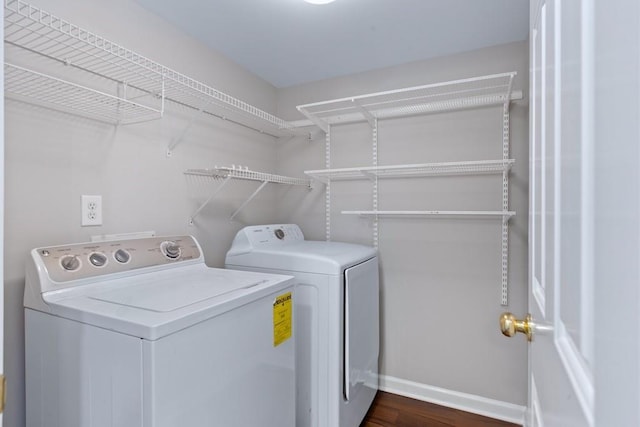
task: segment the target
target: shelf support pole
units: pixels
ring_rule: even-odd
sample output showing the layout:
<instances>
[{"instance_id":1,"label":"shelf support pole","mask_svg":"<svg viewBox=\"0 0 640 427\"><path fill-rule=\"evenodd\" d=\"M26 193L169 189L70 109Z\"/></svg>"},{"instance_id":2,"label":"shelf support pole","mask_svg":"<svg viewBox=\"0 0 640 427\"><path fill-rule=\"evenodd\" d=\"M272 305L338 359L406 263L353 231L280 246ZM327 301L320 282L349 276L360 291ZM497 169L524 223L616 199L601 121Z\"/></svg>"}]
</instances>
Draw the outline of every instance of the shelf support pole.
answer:
<instances>
[{"instance_id":1,"label":"shelf support pole","mask_svg":"<svg viewBox=\"0 0 640 427\"><path fill-rule=\"evenodd\" d=\"M227 176L222 183L214 192L192 215L190 219L190 225L193 225L193 222L195 218L204 208L206 206L214 199L229 181L232 178L229 176Z\"/></svg>"},{"instance_id":2,"label":"shelf support pole","mask_svg":"<svg viewBox=\"0 0 640 427\"><path fill-rule=\"evenodd\" d=\"M509 271L508 267L509 243L509 218L503 218L501 229L501 306L508 306L508 275ZM508 94L503 105L502 123L503 127L502 139L503 147L503 161L508 161L510 153L510 114L509 110L510 104L510 96L513 79L512 75L509 84ZM502 173L503 182L502 189L502 208L503 212L509 211L509 169L505 168Z\"/></svg>"},{"instance_id":3,"label":"shelf support pole","mask_svg":"<svg viewBox=\"0 0 640 427\"><path fill-rule=\"evenodd\" d=\"M239 208L234 212L230 218L231 221L233 221L235 217L239 214L250 201L254 199L257 195L269 182L270 181L266 180L261 183L261 184L250 196L247 200L245 200Z\"/></svg>"},{"instance_id":4,"label":"shelf support pole","mask_svg":"<svg viewBox=\"0 0 640 427\"><path fill-rule=\"evenodd\" d=\"M374 167L378 167L378 119L374 117L372 128L372 158ZM376 173L373 179L372 200L373 210L378 212L378 176ZM378 215L375 215L373 219L373 244L375 248L378 248L379 240L379 220Z\"/></svg>"},{"instance_id":5,"label":"shelf support pole","mask_svg":"<svg viewBox=\"0 0 640 427\"><path fill-rule=\"evenodd\" d=\"M325 189L325 228L326 240L329 241L331 240L331 180L329 176L327 178ZM326 130L325 139L325 167L330 170L331 166L331 126L329 125Z\"/></svg>"}]
</instances>

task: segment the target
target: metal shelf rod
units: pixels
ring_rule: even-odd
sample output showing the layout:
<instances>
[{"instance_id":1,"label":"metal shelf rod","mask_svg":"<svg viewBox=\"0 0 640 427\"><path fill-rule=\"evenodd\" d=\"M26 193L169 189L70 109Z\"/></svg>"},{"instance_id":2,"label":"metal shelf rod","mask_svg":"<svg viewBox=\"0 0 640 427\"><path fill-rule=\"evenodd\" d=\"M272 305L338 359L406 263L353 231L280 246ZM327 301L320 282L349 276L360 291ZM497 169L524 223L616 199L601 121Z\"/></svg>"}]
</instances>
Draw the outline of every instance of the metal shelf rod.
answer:
<instances>
[{"instance_id":1,"label":"metal shelf rod","mask_svg":"<svg viewBox=\"0 0 640 427\"><path fill-rule=\"evenodd\" d=\"M163 114L162 107L155 109L133 101L122 96L117 96L84 86L5 62L5 91L8 97L48 107L54 107L73 114L89 116L97 120L109 123L131 123L160 118Z\"/></svg>"},{"instance_id":2,"label":"metal shelf rod","mask_svg":"<svg viewBox=\"0 0 640 427\"><path fill-rule=\"evenodd\" d=\"M457 217L464 218L503 218L505 221L516 214L514 211L439 211L435 210L431 211L393 211L389 210L377 211L372 211L362 210L360 211L343 211L340 213L348 215L371 216L416 216L449 217L453 218Z\"/></svg>"}]
</instances>

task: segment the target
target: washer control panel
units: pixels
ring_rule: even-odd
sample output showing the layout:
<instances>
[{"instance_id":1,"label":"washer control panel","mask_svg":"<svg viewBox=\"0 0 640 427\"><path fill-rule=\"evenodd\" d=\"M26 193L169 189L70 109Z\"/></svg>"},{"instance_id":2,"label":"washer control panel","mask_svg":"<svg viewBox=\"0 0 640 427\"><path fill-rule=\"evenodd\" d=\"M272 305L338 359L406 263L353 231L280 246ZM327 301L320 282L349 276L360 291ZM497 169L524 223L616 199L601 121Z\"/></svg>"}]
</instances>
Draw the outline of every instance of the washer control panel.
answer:
<instances>
[{"instance_id":1,"label":"washer control panel","mask_svg":"<svg viewBox=\"0 0 640 427\"><path fill-rule=\"evenodd\" d=\"M111 241L68 245L35 249L34 256L38 257L51 279L56 282L65 282L108 274L123 272L136 269L193 260L201 258L201 252L197 243L191 236L173 236L171 237L158 237L117 241Z\"/></svg>"}]
</instances>

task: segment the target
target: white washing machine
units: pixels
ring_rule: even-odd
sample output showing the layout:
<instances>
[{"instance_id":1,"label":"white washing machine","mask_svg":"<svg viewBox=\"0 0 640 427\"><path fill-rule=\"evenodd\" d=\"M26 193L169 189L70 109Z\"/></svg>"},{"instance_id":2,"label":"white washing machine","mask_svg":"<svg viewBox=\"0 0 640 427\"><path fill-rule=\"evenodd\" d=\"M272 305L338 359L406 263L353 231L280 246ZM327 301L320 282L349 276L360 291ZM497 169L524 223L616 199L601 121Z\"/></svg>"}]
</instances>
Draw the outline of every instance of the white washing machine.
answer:
<instances>
[{"instance_id":1,"label":"white washing machine","mask_svg":"<svg viewBox=\"0 0 640 427\"><path fill-rule=\"evenodd\" d=\"M209 268L204 263L201 248L193 237L181 236L67 245L34 249L28 261L25 294L27 427L126 427L295 426L295 344L293 334L293 277Z\"/></svg>"},{"instance_id":2,"label":"white washing machine","mask_svg":"<svg viewBox=\"0 0 640 427\"><path fill-rule=\"evenodd\" d=\"M358 427L375 397L378 383L379 329L379 291L378 260L375 248L354 244L305 240L302 232L296 224L245 227L238 232L226 257L226 268L292 275L296 278L295 320L297 381L296 427Z\"/></svg>"}]
</instances>

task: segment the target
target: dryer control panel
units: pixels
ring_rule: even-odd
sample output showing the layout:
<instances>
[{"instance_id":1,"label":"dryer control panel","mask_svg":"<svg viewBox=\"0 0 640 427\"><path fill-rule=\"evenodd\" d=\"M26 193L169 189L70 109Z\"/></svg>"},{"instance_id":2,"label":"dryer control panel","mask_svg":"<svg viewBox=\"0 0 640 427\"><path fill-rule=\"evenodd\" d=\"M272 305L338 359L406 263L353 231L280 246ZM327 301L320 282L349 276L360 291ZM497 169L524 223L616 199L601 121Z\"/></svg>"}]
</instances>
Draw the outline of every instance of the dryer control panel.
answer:
<instances>
[{"instance_id":1,"label":"dryer control panel","mask_svg":"<svg viewBox=\"0 0 640 427\"><path fill-rule=\"evenodd\" d=\"M34 249L32 255L37 265L42 268L53 282L64 283L80 279L97 278L104 275L121 273L147 267L159 266L200 259L201 253L199 246L192 236L171 236L136 239L75 244Z\"/></svg>"},{"instance_id":2,"label":"dryer control panel","mask_svg":"<svg viewBox=\"0 0 640 427\"><path fill-rule=\"evenodd\" d=\"M269 225L249 226L238 231L231 246L231 250L228 254L236 255L251 252L251 250L264 246L288 243L295 241L304 241L305 239L301 229L295 224L273 224Z\"/></svg>"},{"instance_id":3,"label":"dryer control panel","mask_svg":"<svg viewBox=\"0 0 640 427\"><path fill-rule=\"evenodd\" d=\"M235 238L244 237L253 247L265 244L271 244L281 242L300 241L304 241L304 236L300 228L295 224L278 224L276 225L271 225L251 226L243 228Z\"/></svg>"}]
</instances>

